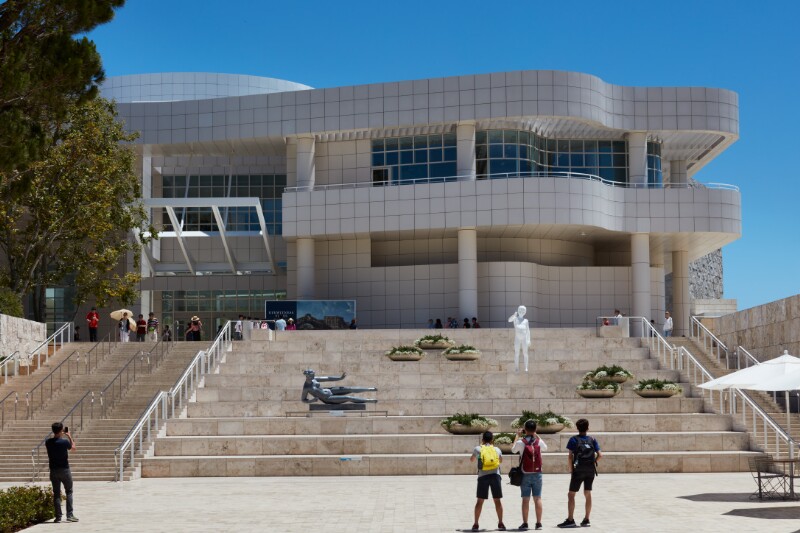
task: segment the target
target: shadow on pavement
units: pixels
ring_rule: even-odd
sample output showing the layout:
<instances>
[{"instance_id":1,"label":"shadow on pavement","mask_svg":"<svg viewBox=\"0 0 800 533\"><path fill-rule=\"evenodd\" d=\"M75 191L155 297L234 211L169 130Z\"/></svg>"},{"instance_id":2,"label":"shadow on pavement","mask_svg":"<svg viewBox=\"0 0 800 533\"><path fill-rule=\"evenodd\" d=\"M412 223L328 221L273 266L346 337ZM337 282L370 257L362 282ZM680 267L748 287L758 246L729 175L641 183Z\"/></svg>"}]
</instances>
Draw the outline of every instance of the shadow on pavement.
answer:
<instances>
[{"instance_id":1,"label":"shadow on pavement","mask_svg":"<svg viewBox=\"0 0 800 533\"><path fill-rule=\"evenodd\" d=\"M725 513L725 515L764 519L800 519L800 506L794 506L757 508L753 508L735 509Z\"/></svg>"},{"instance_id":2,"label":"shadow on pavement","mask_svg":"<svg viewBox=\"0 0 800 533\"><path fill-rule=\"evenodd\" d=\"M705 494L700 494L685 496L681 496L678 498L698 502L741 502L758 501L751 499L751 493L703 493Z\"/></svg>"}]
</instances>

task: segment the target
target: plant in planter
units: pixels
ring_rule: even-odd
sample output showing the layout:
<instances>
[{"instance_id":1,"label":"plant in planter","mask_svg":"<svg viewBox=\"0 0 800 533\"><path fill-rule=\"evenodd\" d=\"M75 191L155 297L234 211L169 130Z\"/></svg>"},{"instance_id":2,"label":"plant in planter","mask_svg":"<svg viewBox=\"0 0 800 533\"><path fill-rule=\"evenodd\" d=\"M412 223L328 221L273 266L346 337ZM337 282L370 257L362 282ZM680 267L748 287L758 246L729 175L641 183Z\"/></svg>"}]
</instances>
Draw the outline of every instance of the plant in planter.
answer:
<instances>
[{"instance_id":1,"label":"plant in planter","mask_svg":"<svg viewBox=\"0 0 800 533\"><path fill-rule=\"evenodd\" d=\"M455 342L445 336L437 334L432 335L426 335L414 341L414 345L421 349L444 349L455 345Z\"/></svg>"},{"instance_id":2,"label":"plant in planter","mask_svg":"<svg viewBox=\"0 0 800 533\"><path fill-rule=\"evenodd\" d=\"M418 361L424 356L424 352L415 346L400 345L402 346L394 347L385 353L392 361Z\"/></svg>"},{"instance_id":3,"label":"plant in planter","mask_svg":"<svg viewBox=\"0 0 800 533\"><path fill-rule=\"evenodd\" d=\"M505 455L511 453L511 449L515 438L515 433L510 433L504 432L502 433L496 433L495 435L494 442L495 446L499 448Z\"/></svg>"},{"instance_id":4,"label":"plant in planter","mask_svg":"<svg viewBox=\"0 0 800 533\"><path fill-rule=\"evenodd\" d=\"M465 361L476 360L480 358L480 351L475 347L468 345L460 345L447 348L441 354L449 360L460 361Z\"/></svg>"},{"instance_id":5,"label":"plant in planter","mask_svg":"<svg viewBox=\"0 0 800 533\"><path fill-rule=\"evenodd\" d=\"M669 397L683 392L683 389L679 385L672 381L668 380L650 379L640 380L633 388L635 393L642 397L648 397L660 398Z\"/></svg>"},{"instance_id":6,"label":"plant in planter","mask_svg":"<svg viewBox=\"0 0 800 533\"><path fill-rule=\"evenodd\" d=\"M440 423L444 429L453 434L479 434L498 426L498 421L473 413L457 413L445 419Z\"/></svg>"},{"instance_id":7,"label":"plant in planter","mask_svg":"<svg viewBox=\"0 0 800 533\"><path fill-rule=\"evenodd\" d=\"M577 393L584 398L610 398L617 395L621 389L620 385L616 382L604 380L585 380L577 389Z\"/></svg>"},{"instance_id":8,"label":"plant in planter","mask_svg":"<svg viewBox=\"0 0 800 533\"><path fill-rule=\"evenodd\" d=\"M544 434L553 434L562 430L566 427L572 427L572 423L569 418L559 415L551 411L547 411L543 413L539 413L523 410L521 416L511 422L511 427L516 429L524 427L525 422L530 419L537 421L537 433Z\"/></svg>"},{"instance_id":9,"label":"plant in planter","mask_svg":"<svg viewBox=\"0 0 800 533\"><path fill-rule=\"evenodd\" d=\"M587 372L584 376L584 380L591 380L612 381L618 383L623 383L629 379L633 379L635 376L629 371L618 365L604 365L597 368L593 371Z\"/></svg>"}]
</instances>

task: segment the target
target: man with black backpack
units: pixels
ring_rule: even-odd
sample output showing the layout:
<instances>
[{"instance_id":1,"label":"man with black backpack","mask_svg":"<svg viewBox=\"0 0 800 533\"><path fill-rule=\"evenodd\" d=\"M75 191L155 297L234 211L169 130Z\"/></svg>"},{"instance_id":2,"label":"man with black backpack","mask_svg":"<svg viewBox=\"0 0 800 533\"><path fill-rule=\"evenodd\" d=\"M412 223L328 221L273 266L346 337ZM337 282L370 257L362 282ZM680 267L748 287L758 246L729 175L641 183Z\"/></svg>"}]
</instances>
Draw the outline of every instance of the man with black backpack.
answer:
<instances>
[{"instance_id":1,"label":"man with black backpack","mask_svg":"<svg viewBox=\"0 0 800 533\"><path fill-rule=\"evenodd\" d=\"M478 523L484 501L488 499L490 488L498 517L498 530L506 530L503 520L502 493L502 479L500 473L500 465L502 461L502 452L493 443L494 436L489 430L482 434L481 444L475 447L470 458L471 462L478 461L477 501L475 505L473 531L479 531Z\"/></svg>"},{"instance_id":2,"label":"man with black backpack","mask_svg":"<svg viewBox=\"0 0 800 533\"><path fill-rule=\"evenodd\" d=\"M597 440L587 434L589 426L588 420L580 419L575 423L580 435L571 437L567 445L569 452L569 465L571 473L571 477L568 495L568 518L556 527L563 528L577 528L574 518L575 500L576 494L582 483L584 487L585 505L585 517L579 526L584 527L590 527L590 516L592 504L592 498L591 494L593 481L597 473L596 465L602 454Z\"/></svg>"},{"instance_id":3,"label":"man with black backpack","mask_svg":"<svg viewBox=\"0 0 800 533\"><path fill-rule=\"evenodd\" d=\"M538 423L534 420L527 420L524 425L518 432L512 447L512 453L520 453L520 467L523 475L520 487L522 499L522 513L523 523L518 529L523 530L528 530L528 519L531 495L533 497L536 516L535 530L542 530L542 509L542 452L547 450L547 445L536 433Z\"/></svg>"}]
</instances>

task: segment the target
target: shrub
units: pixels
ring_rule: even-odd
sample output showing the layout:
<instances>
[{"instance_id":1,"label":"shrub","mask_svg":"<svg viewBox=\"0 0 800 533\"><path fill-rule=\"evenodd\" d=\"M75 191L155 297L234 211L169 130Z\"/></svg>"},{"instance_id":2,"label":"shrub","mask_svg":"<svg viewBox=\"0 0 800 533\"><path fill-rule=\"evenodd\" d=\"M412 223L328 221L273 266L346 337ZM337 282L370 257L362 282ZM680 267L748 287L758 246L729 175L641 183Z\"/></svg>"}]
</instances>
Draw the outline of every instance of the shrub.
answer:
<instances>
[{"instance_id":1,"label":"shrub","mask_svg":"<svg viewBox=\"0 0 800 533\"><path fill-rule=\"evenodd\" d=\"M509 445L513 444L516 434L514 433L502 432L504 433L496 433L494 436L494 445Z\"/></svg>"},{"instance_id":2,"label":"shrub","mask_svg":"<svg viewBox=\"0 0 800 533\"><path fill-rule=\"evenodd\" d=\"M449 346L454 344L454 342L446 336L438 334L434 334L432 335L426 335L414 341L414 345L418 347L422 345L430 345L445 346Z\"/></svg>"},{"instance_id":3,"label":"shrub","mask_svg":"<svg viewBox=\"0 0 800 533\"><path fill-rule=\"evenodd\" d=\"M482 427L480 426L497 427L499 423L493 419L485 417L475 413L457 413L441 421L442 426L449 429L452 424L459 424L465 426Z\"/></svg>"},{"instance_id":4,"label":"shrub","mask_svg":"<svg viewBox=\"0 0 800 533\"><path fill-rule=\"evenodd\" d=\"M585 380L578 388L578 390L604 390L602 389L614 390L615 392L620 390L619 384L610 381L596 380Z\"/></svg>"},{"instance_id":5,"label":"shrub","mask_svg":"<svg viewBox=\"0 0 800 533\"><path fill-rule=\"evenodd\" d=\"M0 533L11 533L45 521L54 517L53 494L51 489L37 486L17 486L0 491Z\"/></svg>"},{"instance_id":6,"label":"shrub","mask_svg":"<svg viewBox=\"0 0 800 533\"><path fill-rule=\"evenodd\" d=\"M644 390L664 390L677 391L677 393L683 392L683 389L673 381L656 379L648 379L644 380L641 380L632 388L637 391Z\"/></svg>"},{"instance_id":7,"label":"shrub","mask_svg":"<svg viewBox=\"0 0 800 533\"><path fill-rule=\"evenodd\" d=\"M618 365L603 365L590 372L588 372L584 375L584 379L593 379L602 380L614 378L627 378L631 379L635 377L631 372Z\"/></svg>"},{"instance_id":8,"label":"shrub","mask_svg":"<svg viewBox=\"0 0 800 533\"><path fill-rule=\"evenodd\" d=\"M522 428L527 420L534 420L537 422L537 426L544 426L560 424L564 424L565 427L572 427L572 421L568 418L550 411L539 413L523 410L522 415L511 423L511 428Z\"/></svg>"},{"instance_id":9,"label":"shrub","mask_svg":"<svg viewBox=\"0 0 800 533\"><path fill-rule=\"evenodd\" d=\"M18 297L8 288L2 287L0 290L0 314L8 315L13 317L24 318L23 308L22 303Z\"/></svg>"},{"instance_id":10,"label":"shrub","mask_svg":"<svg viewBox=\"0 0 800 533\"><path fill-rule=\"evenodd\" d=\"M394 347L385 353L386 355L401 354L415 354L424 355L423 351L415 346L400 345L402 346Z\"/></svg>"},{"instance_id":11,"label":"shrub","mask_svg":"<svg viewBox=\"0 0 800 533\"><path fill-rule=\"evenodd\" d=\"M470 345L460 345L458 346L450 347L446 349L442 352L442 355L462 353L479 353L478 349Z\"/></svg>"}]
</instances>

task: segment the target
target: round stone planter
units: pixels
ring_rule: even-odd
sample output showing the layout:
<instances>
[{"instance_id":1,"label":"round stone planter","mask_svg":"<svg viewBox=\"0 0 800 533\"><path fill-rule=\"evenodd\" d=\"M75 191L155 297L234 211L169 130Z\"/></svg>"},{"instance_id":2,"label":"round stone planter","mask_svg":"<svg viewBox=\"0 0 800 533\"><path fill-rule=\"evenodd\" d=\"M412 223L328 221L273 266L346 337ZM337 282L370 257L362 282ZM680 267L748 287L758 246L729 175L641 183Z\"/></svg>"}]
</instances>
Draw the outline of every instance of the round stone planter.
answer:
<instances>
[{"instance_id":1,"label":"round stone planter","mask_svg":"<svg viewBox=\"0 0 800 533\"><path fill-rule=\"evenodd\" d=\"M495 446L500 449L503 454L511 454L511 450L513 446L513 444L497 444L496 442Z\"/></svg>"},{"instance_id":2,"label":"round stone planter","mask_svg":"<svg viewBox=\"0 0 800 533\"><path fill-rule=\"evenodd\" d=\"M553 434L557 433L561 431L565 428L565 424L557 423L559 424L542 425L538 425L536 432L539 434Z\"/></svg>"},{"instance_id":3,"label":"round stone planter","mask_svg":"<svg viewBox=\"0 0 800 533\"><path fill-rule=\"evenodd\" d=\"M605 389L593 390L589 389L585 390L579 390L575 391L584 398L611 398L617 395L619 391L615 391L610 389Z\"/></svg>"},{"instance_id":4,"label":"round stone planter","mask_svg":"<svg viewBox=\"0 0 800 533\"><path fill-rule=\"evenodd\" d=\"M454 346L454 343L442 342L438 342L432 343L423 341L419 343L418 348L425 350L442 350Z\"/></svg>"},{"instance_id":5,"label":"round stone planter","mask_svg":"<svg viewBox=\"0 0 800 533\"><path fill-rule=\"evenodd\" d=\"M422 360L423 354L415 353L395 353L387 356L393 361L417 361Z\"/></svg>"},{"instance_id":6,"label":"round stone planter","mask_svg":"<svg viewBox=\"0 0 800 533\"><path fill-rule=\"evenodd\" d=\"M680 391L672 390L634 390L635 393L641 397L646 398L667 398L676 395Z\"/></svg>"},{"instance_id":7,"label":"round stone planter","mask_svg":"<svg viewBox=\"0 0 800 533\"><path fill-rule=\"evenodd\" d=\"M472 361L480 359L480 352L467 352L463 353L445 353L443 354L446 359L453 361Z\"/></svg>"},{"instance_id":8,"label":"round stone planter","mask_svg":"<svg viewBox=\"0 0 800 533\"><path fill-rule=\"evenodd\" d=\"M488 424L476 425L464 425L456 423L452 423L449 427L443 426L442 427L451 434L462 435L480 434L490 430L494 427Z\"/></svg>"},{"instance_id":9,"label":"round stone planter","mask_svg":"<svg viewBox=\"0 0 800 533\"><path fill-rule=\"evenodd\" d=\"M613 376L613 377L593 378L591 379L594 381L607 381L615 383L620 384L624 383L629 379L628 376Z\"/></svg>"}]
</instances>

